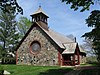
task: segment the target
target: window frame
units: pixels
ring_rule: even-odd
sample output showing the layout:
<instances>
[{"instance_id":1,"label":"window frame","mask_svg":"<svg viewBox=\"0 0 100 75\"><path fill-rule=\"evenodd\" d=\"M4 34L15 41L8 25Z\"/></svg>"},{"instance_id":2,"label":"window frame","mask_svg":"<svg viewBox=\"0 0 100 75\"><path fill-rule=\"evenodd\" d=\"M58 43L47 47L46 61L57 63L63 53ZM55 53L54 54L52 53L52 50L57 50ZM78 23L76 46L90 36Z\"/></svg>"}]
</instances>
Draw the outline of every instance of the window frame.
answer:
<instances>
[{"instance_id":1,"label":"window frame","mask_svg":"<svg viewBox=\"0 0 100 75\"><path fill-rule=\"evenodd\" d=\"M37 41L33 41L30 46L30 52L33 54L38 54L41 50L41 44ZM33 47L32 47L34 43L37 43L39 45L40 49L38 50L33 50Z\"/></svg>"}]
</instances>

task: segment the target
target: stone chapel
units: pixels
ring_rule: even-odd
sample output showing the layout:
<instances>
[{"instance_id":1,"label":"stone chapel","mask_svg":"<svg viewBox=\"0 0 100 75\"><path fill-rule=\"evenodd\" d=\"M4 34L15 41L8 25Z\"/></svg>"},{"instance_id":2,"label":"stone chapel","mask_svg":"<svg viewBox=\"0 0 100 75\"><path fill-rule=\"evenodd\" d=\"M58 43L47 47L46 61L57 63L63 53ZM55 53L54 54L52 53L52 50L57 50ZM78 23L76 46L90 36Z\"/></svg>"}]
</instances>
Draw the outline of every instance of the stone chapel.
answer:
<instances>
[{"instance_id":1,"label":"stone chapel","mask_svg":"<svg viewBox=\"0 0 100 75\"><path fill-rule=\"evenodd\" d=\"M48 21L47 21L49 17L48 16L42 9L40 6L37 11L31 15L32 19L32 24L30 28L27 32L23 38L20 42L16 50L16 64L19 65L26 65L43 66L72 66L79 65L86 62L86 58L85 60L86 55L85 51L80 47L76 41L74 41L67 37L51 29L49 29L48 25Z\"/></svg>"}]
</instances>

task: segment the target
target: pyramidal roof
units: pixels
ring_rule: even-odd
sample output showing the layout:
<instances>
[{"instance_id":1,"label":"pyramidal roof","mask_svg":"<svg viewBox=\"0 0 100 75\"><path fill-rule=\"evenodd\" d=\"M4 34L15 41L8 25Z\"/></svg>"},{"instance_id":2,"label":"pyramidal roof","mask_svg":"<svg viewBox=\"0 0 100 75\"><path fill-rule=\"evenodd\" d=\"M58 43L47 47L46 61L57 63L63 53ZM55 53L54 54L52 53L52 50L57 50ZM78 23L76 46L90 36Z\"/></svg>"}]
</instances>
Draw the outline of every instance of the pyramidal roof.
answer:
<instances>
[{"instance_id":1,"label":"pyramidal roof","mask_svg":"<svg viewBox=\"0 0 100 75\"><path fill-rule=\"evenodd\" d=\"M48 17L48 16L42 9L40 5L38 9L38 10L31 15L31 16L34 15L41 13Z\"/></svg>"}]
</instances>

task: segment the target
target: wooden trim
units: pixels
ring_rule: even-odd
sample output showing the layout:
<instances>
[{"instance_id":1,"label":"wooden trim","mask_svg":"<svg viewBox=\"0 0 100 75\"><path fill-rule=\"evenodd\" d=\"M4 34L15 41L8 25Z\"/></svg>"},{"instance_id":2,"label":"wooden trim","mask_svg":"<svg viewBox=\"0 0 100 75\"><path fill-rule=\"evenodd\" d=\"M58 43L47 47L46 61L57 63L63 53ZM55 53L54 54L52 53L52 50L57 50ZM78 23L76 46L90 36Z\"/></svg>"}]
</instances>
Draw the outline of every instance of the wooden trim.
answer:
<instances>
[{"instance_id":1,"label":"wooden trim","mask_svg":"<svg viewBox=\"0 0 100 75\"><path fill-rule=\"evenodd\" d=\"M40 53L41 49L41 45L39 41L38 40L34 40L30 45L29 50L30 48L30 53L34 55L36 55ZM33 52L32 47L33 42L34 43L38 43L40 47L40 50L36 51Z\"/></svg>"},{"instance_id":2,"label":"wooden trim","mask_svg":"<svg viewBox=\"0 0 100 75\"><path fill-rule=\"evenodd\" d=\"M34 27L38 27L51 39L60 49L61 47L53 40L54 39L50 37L43 29L40 25L41 24L36 23L38 22L33 22L32 26L30 28L22 39L19 43L16 49L16 51L17 51L19 47L20 47L22 43L26 38L31 31Z\"/></svg>"},{"instance_id":3,"label":"wooden trim","mask_svg":"<svg viewBox=\"0 0 100 75\"><path fill-rule=\"evenodd\" d=\"M26 33L24 37L22 38L17 47L16 50L16 52L22 43L26 38L33 28L34 27L36 27L37 26L35 22L34 22Z\"/></svg>"}]
</instances>

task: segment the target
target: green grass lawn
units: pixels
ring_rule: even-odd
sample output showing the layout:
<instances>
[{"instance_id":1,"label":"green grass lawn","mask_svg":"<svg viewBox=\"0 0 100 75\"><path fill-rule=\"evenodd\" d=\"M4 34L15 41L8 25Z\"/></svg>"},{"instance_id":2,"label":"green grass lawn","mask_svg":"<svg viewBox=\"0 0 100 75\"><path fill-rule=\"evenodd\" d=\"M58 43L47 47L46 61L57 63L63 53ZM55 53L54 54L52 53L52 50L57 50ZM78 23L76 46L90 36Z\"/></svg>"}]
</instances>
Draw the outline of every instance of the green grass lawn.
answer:
<instances>
[{"instance_id":1,"label":"green grass lawn","mask_svg":"<svg viewBox=\"0 0 100 75\"><path fill-rule=\"evenodd\" d=\"M3 69L8 71L12 74L9 75L64 75L68 72L73 70L73 68L62 67L56 66L39 66L25 65L0 65L1 70L3 67ZM79 74L80 75L100 75L99 73L100 71L100 69L96 68L98 69L86 69L82 70ZM85 66L87 65L83 65L81 66Z\"/></svg>"},{"instance_id":2,"label":"green grass lawn","mask_svg":"<svg viewBox=\"0 0 100 75\"><path fill-rule=\"evenodd\" d=\"M24 65L0 65L4 68L3 69L8 71L12 74L9 75L63 75L72 70L72 68L63 68L56 66L34 66L28 65L30 66Z\"/></svg>"}]
</instances>

